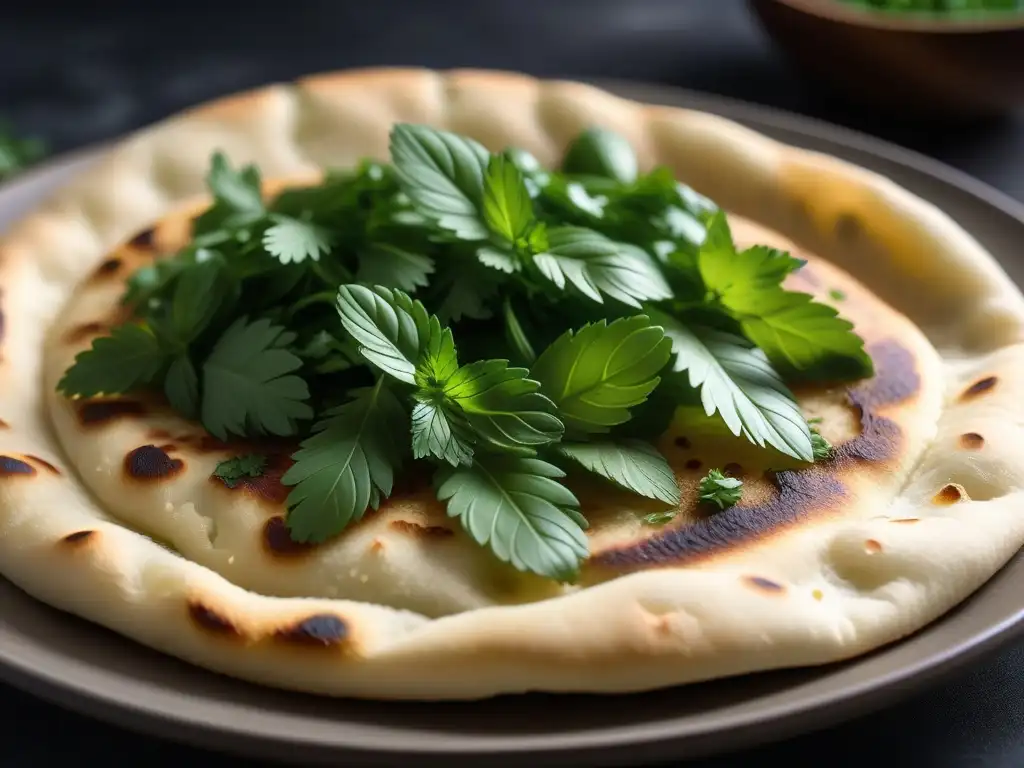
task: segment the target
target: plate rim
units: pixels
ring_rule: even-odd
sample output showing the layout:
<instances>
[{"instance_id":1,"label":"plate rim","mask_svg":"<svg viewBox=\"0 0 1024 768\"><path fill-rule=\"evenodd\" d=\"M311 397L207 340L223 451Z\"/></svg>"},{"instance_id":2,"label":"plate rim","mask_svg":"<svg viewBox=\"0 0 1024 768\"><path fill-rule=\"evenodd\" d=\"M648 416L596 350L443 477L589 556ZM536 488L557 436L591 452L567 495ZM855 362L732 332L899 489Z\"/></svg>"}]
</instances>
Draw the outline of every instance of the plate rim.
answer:
<instances>
[{"instance_id":1,"label":"plate rim","mask_svg":"<svg viewBox=\"0 0 1024 768\"><path fill-rule=\"evenodd\" d=\"M725 715L710 728L688 734L683 726L686 716L649 723L634 723L594 730L523 735L475 735L470 742L456 734L443 743L387 749L387 745L363 743L329 744L311 737L257 731L227 717L220 721L203 720L186 709L168 710L148 696L130 701L116 691L87 687L80 678L71 681L54 675L0 644L0 680L51 703L134 731L206 748L280 760L300 749L306 758L318 760L346 758L377 763L419 757L482 758L517 761L527 757L539 764L575 762L627 763L635 761L637 747L646 747L671 759L673 752L685 752L686 758L747 748L826 728L844 720L897 701L1024 634L1024 602L1016 615L973 635L969 640L926 656L891 673L753 713ZM934 158L866 133L773 106L650 81L615 78L575 78L637 101L670 103L722 115L758 130L767 127L877 157L965 193L988 208L994 208L1024 229L1024 204L993 186ZM114 143L131 135L132 131L112 141L83 147L56 156L0 186L0 202L69 165L98 158ZM727 750L711 745L725 733L731 734ZM935 622L931 622L914 634L929 632ZM805 721L808 712L816 713L812 725ZM984 585L963 601L975 600ZM958 605L935 620L948 617Z\"/></svg>"}]
</instances>

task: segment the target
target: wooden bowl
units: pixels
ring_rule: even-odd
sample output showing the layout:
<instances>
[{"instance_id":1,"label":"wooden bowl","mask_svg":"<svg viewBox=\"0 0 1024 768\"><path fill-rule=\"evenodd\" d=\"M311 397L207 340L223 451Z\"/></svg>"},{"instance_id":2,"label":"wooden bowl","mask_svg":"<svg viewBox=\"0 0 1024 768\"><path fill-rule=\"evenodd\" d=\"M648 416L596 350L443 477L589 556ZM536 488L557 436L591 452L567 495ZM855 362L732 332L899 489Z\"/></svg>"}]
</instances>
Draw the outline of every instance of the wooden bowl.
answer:
<instances>
[{"instance_id":1,"label":"wooden bowl","mask_svg":"<svg viewBox=\"0 0 1024 768\"><path fill-rule=\"evenodd\" d=\"M765 29L803 74L853 101L903 117L938 119L960 119L999 116L1024 105L1024 13L980 20L948 20L889 13L869 12L847 6L837 0L748 0Z\"/></svg>"}]
</instances>

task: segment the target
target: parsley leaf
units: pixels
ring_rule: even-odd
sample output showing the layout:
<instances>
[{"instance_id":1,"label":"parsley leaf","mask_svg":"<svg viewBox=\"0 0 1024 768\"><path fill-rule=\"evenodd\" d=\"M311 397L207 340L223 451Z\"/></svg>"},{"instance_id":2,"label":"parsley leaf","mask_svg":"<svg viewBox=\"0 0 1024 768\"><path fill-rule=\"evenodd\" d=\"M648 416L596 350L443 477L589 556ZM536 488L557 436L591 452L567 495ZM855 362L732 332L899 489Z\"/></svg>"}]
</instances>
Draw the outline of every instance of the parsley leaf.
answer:
<instances>
[{"instance_id":1,"label":"parsley leaf","mask_svg":"<svg viewBox=\"0 0 1024 768\"><path fill-rule=\"evenodd\" d=\"M561 454L575 461L588 470L603 477L632 492L673 505L680 504L680 492L674 474L664 457L649 443L633 440L626 440L619 442L570 442L558 444L557 449Z\"/></svg>"},{"instance_id":2,"label":"parsley leaf","mask_svg":"<svg viewBox=\"0 0 1024 768\"><path fill-rule=\"evenodd\" d=\"M670 358L672 345L661 328L650 324L649 317L639 315L616 320L608 325L604 319L575 331L567 331L543 351L530 372L541 383L542 391L554 401L567 427L579 432L590 433L607 432L610 427L626 422L631 417L628 409L644 402L660 381L658 374Z\"/></svg>"},{"instance_id":3,"label":"parsley leaf","mask_svg":"<svg viewBox=\"0 0 1024 768\"><path fill-rule=\"evenodd\" d=\"M350 401L328 412L293 456L295 462L282 477L282 484L294 487L287 499L289 510L287 522L292 538L300 542L321 542L340 532L351 523L361 519L368 507L377 508L381 496L387 497L392 491L395 471L401 466L402 452L394 438L408 431L408 418L401 404L381 377L373 387L354 390Z\"/></svg>"},{"instance_id":4,"label":"parsley leaf","mask_svg":"<svg viewBox=\"0 0 1024 768\"><path fill-rule=\"evenodd\" d=\"M599 128L591 128L581 133L569 146L563 160L562 168L565 173L589 175L604 177L627 184L635 181L638 173L638 163L634 152L628 141L618 134L608 130Z\"/></svg>"},{"instance_id":5,"label":"parsley leaf","mask_svg":"<svg viewBox=\"0 0 1024 768\"><path fill-rule=\"evenodd\" d=\"M203 425L215 436L223 440L230 435L266 434L285 436L297 434L297 421L312 418L313 412L308 403L309 391L304 380L293 373L303 365L301 359L285 348L294 341L294 334L274 325L268 319L258 319L251 322L244 315L234 322L220 337L203 366L203 394L201 412Z\"/></svg>"},{"instance_id":6,"label":"parsley leaf","mask_svg":"<svg viewBox=\"0 0 1024 768\"><path fill-rule=\"evenodd\" d=\"M359 254L359 266L355 276L355 280L366 285L386 285L408 293L413 293L419 288L426 287L435 269L434 262L430 257L408 251L398 247L384 243L374 243Z\"/></svg>"},{"instance_id":7,"label":"parsley leaf","mask_svg":"<svg viewBox=\"0 0 1024 768\"><path fill-rule=\"evenodd\" d=\"M436 396L432 400L422 399L414 405L411 418L412 446L413 456L418 459L433 456L454 466L472 464L474 436L465 418L456 405ZM417 399L423 396L417 393Z\"/></svg>"},{"instance_id":8,"label":"parsley leaf","mask_svg":"<svg viewBox=\"0 0 1024 768\"><path fill-rule=\"evenodd\" d=\"M448 516L459 518L465 530L481 545L489 545L496 557L518 569L569 583L577 577L580 562L588 556L588 541L582 529L587 523L579 512L579 503L571 491L556 481L565 474L556 467L539 459L510 456L477 457L472 467L440 470L436 481L438 499L447 503Z\"/></svg>"},{"instance_id":9,"label":"parsley leaf","mask_svg":"<svg viewBox=\"0 0 1024 768\"><path fill-rule=\"evenodd\" d=\"M699 487L699 500L704 503L716 505L720 510L733 506L739 501L742 495L742 481L736 478L725 476L717 469L711 469L707 475L700 480Z\"/></svg>"},{"instance_id":10,"label":"parsley leaf","mask_svg":"<svg viewBox=\"0 0 1024 768\"><path fill-rule=\"evenodd\" d=\"M358 285L343 285L338 289L337 306L343 327L358 342L361 355L389 375L407 384L416 384L415 373L421 347L429 337L429 317L421 302L414 301L403 293L378 286L372 289Z\"/></svg>"},{"instance_id":11,"label":"parsley leaf","mask_svg":"<svg viewBox=\"0 0 1024 768\"><path fill-rule=\"evenodd\" d=\"M186 346L204 330L223 307L234 287L227 271L226 262L219 253L200 248L195 257L195 263L182 267L175 278L170 310L170 331L175 342L182 347Z\"/></svg>"},{"instance_id":12,"label":"parsley leaf","mask_svg":"<svg viewBox=\"0 0 1024 768\"><path fill-rule=\"evenodd\" d=\"M253 478L262 476L267 463L267 457L259 454L246 455L233 457L218 464L214 471L213 475L223 481L226 486L234 489L242 478Z\"/></svg>"},{"instance_id":13,"label":"parsley leaf","mask_svg":"<svg viewBox=\"0 0 1024 768\"><path fill-rule=\"evenodd\" d=\"M436 314L443 323L453 322L465 319L483 320L492 317L494 313L492 302L499 292L502 282L502 273L474 259L451 263L436 283L444 297L438 307Z\"/></svg>"},{"instance_id":14,"label":"parsley leaf","mask_svg":"<svg viewBox=\"0 0 1024 768\"><path fill-rule=\"evenodd\" d=\"M198 375L192 362L187 355L183 354L175 358L168 369L164 384L164 392L171 407L188 418L198 417L200 402Z\"/></svg>"},{"instance_id":15,"label":"parsley leaf","mask_svg":"<svg viewBox=\"0 0 1024 768\"><path fill-rule=\"evenodd\" d=\"M234 214L239 221L252 221L262 216L265 211L262 197L261 178L258 169L251 164L236 172L229 164L226 155L219 151L213 155L210 169L206 177L206 183L215 200L216 206L201 217L203 223L223 220L227 215ZM198 231L206 231L210 228L198 223Z\"/></svg>"},{"instance_id":16,"label":"parsley leaf","mask_svg":"<svg viewBox=\"0 0 1024 768\"><path fill-rule=\"evenodd\" d=\"M740 252L736 251L725 214L719 211L711 219L707 228L707 235L698 252L698 264L706 289L716 294L728 308L745 313L764 291L779 287L786 276L806 263L802 260L793 258L786 252L762 246L755 246Z\"/></svg>"},{"instance_id":17,"label":"parsley leaf","mask_svg":"<svg viewBox=\"0 0 1024 768\"><path fill-rule=\"evenodd\" d=\"M785 454L807 462L814 460L810 434L799 407L792 394L771 366L764 353L742 338L719 330L701 327L689 328L669 316L658 313L652 315L654 320L662 325L675 353L674 370L688 372L690 386L700 389L704 411L709 416L719 413L733 435L742 435L759 446L770 445Z\"/></svg>"},{"instance_id":18,"label":"parsley leaf","mask_svg":"<svg viewBox=\"0 0 1024 768\"><path fill-rule=\"evenodd\" d=\"M144 325L130 323L113 328L109 336L96 337L90 348L77 354L74 363L65 373L57 385L57 390L68 396L92 397L101 394L112 395L128 392L157 381L167 362L167 357L154 333Z\"/></svg>"},{"instance_id":19,"label":"parsley leaf","mask_svg":"<svg viewBox=\"0 0 1024 768\"><path fill-rule=\"evenodd\" d=\"M514 245L527 235L534 220L533 207L522 174L513 162L502 155L495 155L490 158L484 179L483 198L483 209L484 219L492 231L509 243Z\"/></svg>"},{"instance_id":20,"label":"parsley leaf","mask_svg":"<svg viewBox=\"0 0 1024 768\"><path fill-rule=\"evenodd\" d=\"M327 230L311 222L280 215L273 215L272 218L275 223L263 233L263 246L269 254L279 259L282 264L297 263L309 259L316 261L323 254L329 253L331 249L331 235Z\"/></svg>"},{"instance_id":21,"label":"parsley leaf","mask_svg":"<svg viewBox=\"0 0 1024 768\"><path fill-rule=\"evenodd\" d=\"M789 379L837 380L870 377L874 371L873 362L864 349L864 340L853 332L853 324L839 316L834 308L814 301L809 294L777 291L761 298L760 304L752 303L750 307L759 309L758 314L742 317L741 324L746 336L761 348L775 366Z\"/></svg>"},{"instance_id":22,"label":"parsley leaf","mask_svg":"<svg viewBox=\"0 0 1024 768\"><path fill-rule=\"evenodd\" d=\"M390 152L401 187L419 212L436 221L441 228L449 230L461 239L476 240L487 239L487 230L480 215L483 193L483 179L489 156L487 150L474 140L451 133L419 125L397 124L390 134Z\"/></svg>"},{"instance_id":23,"label":"parsley leaf","mask_svg":"<svg viewBox=\"0 0 1024 768\"><path fill-rule=\"evenodd\" d=\"M548 250L533 256L533 262L543 275L560 289L569 284L594 301L603 302L602 294L633 307L641 308L641 301L653 301L671 298L672 293L665 279L651 258L640 248L610 240L598 232L583 227L558 227L548 230Z\"/></svg>"},{"instance_id":24,"label":"parsley leaf","mask_svg":"<svg viewBox=\"0 0 1024 768\"><path fill-rule=\"evenodd\" d=\"M523 368L509 368L506 360L480 360L464 366L454 373L444 386L444 394L461 408L478 437L495 448L524 455L534 455L535 448L560 440L564 429L562 423L554 414L554 403L538 391L541 385L527 377L530 372Z\"/></svg>"}]
</instances>

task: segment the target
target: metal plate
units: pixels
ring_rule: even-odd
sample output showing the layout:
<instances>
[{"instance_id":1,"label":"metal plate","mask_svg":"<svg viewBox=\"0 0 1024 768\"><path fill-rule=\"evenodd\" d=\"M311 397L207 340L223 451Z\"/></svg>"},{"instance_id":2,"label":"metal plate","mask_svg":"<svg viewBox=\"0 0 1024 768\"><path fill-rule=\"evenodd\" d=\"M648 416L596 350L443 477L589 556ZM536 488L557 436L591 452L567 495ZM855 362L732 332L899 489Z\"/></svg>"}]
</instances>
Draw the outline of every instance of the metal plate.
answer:
<instances>
[{"instance_id":1,"label":"metal plate","mask_svg":"<svg viewBox=\"0 0 1024 768\"><path fill-rule=\"evenodd\" d=\"M334 700L269 690L191 667L37 602L0 579L0 677L39 696L117 724L200 745L290 761L394 764L435 756L449 766L477 764L485 758L489 765L591 765L675 759L734 749L816 728L893 701L919 684L991 648L1024 626L1024 556L1019 556L966 603L909 640L848 663L813 669L761 674L647 694L605 697L536 695L504 697L480 703L413 704ZM906 151L829 125L771 110L664 87L602 81L604 87L638 100L695 108L722 114L788 143L830 153L882 173L946 210L996 255L1019 284L1024 280L1024 261L1016 259L1020 242L1024 242L1024 208L1001 194L953 170ZM88 153L47 165L0 190L0 228L21 214L90 161Z\"/></svg>"}]
</instances>

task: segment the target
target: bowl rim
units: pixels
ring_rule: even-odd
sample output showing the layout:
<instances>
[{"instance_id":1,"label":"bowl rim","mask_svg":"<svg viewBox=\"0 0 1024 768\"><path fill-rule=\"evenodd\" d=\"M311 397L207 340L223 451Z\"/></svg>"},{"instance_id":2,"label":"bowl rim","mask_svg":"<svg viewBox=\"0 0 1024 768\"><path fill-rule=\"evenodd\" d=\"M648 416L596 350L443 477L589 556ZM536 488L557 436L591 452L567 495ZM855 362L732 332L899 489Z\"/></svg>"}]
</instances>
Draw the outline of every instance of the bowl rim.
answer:
<instances>
[{"instance_id":1,"label":"bowl rim","mask_svg":"<svg viewBox=\"0 0 1024 768\"><path fill-rule=\"evenodd\" d=\"M901 33L905 32L956 35L1019 31L1024 33L1024 10L1016 13L1007 13L1005 17L963 19L953 18L946 20L935 15L921 16L910 13L887 13L852 7L839 0L754 0L759 3L781 5L824 21L846 24L884 32Z\"/></svg>"}]
</instances>

